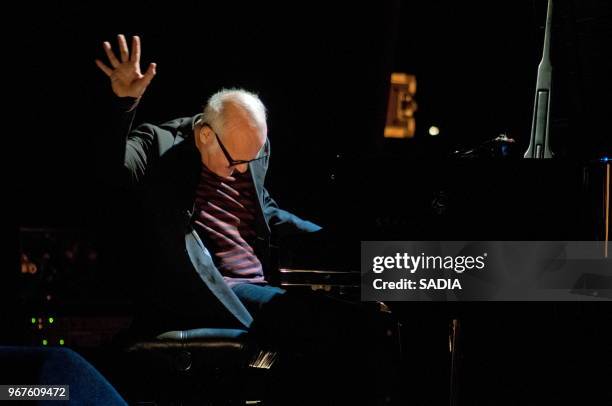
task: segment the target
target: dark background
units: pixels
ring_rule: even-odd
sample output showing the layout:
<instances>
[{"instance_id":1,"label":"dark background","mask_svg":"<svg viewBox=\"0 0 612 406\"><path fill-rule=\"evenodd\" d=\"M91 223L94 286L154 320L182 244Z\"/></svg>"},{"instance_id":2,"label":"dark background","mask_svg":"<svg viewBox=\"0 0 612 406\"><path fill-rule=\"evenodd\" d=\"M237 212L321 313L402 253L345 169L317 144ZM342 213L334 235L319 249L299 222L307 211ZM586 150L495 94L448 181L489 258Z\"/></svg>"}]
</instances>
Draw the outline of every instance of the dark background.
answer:
<instances>
[{"instance_id":1,"label":"dark background","mask_svg":"<svg viewBox=\"0 0 612 406\"><path fill-rule=\"evenodd\" d=\"M155 61L159 71L139 110L138 121L160 122L197 112L210 94L222 87L243 86L260 94L270 111L270 135L275 151L269 180L278 199L298 212L317 217L328 200L321 191L337 167L357 169L353 159L392 154L395 160L419 169L424 163L446 161L454 150L475 146L504 132L517 141L517 151L523 152L528 144L536 75L542 47L545 1L507 1L484 4L478 2L396 1L378 5L299 3L288 6L258 4L242 5L211 5L194 1L150 6L131 2L111 7L54 3L38 6L29 14L19 38L23 52L16 55L26 79L21 81L19 94L25 96L20 109L25 123L37 123L33 129L24 130L21 178L22 223L81 223L97 187L90 174L91 144L112 98L106 77L93 64L94 58L105 58L100 43L107 39L116 47L116 33L141 34L143 45L143 68ZM603 0L575 1L557 1L553 42L554 83L552 137L553 148L560 158L582 163L610 152L607 106L612 79L609 53L611 6ZM416 74L418 82L417 136L412 140L384 140L381 135L386 104L387 77L391 70ZM405 180L401 173L386 174L384 166L368 164L366 170L391 178L398 185ZM441 135L435 138L426 135L430 125L440 126ZM427 183L427 172L417 176Z\"/></svg>"},{"instance_id":2,"label":"dark background","mask_svg":"<svg viewBox=\"0 0 612 406\"><path fill-rule=\"evenodd\" d=\"M287 5L185 2L79 5L57 2L32 7L21 21L15 58L20 69L18 83L19 150L14 165L18 185L16 217L10 212L4 307L10 318L2 333L15 343L21 338L13 288L19 284L16 261L18 226L80 229L101 249L101 271L74 291L80 291L68 312L130 312L125 272L115 246L124 243L121 225L124 196L95 177L92 140L99 135L113 98L107 78L94 66L94 58L104 58L101 43L107 39L115 46L117 33L142 36L144 69L149 62L158 63L158 73L139 108L137 121L159 122L196 113L212 93L222 87L244 87L260 94L269 111L269 133L274 154L268 180L271 193L282 206L326 226L335 243L320 255L297 253L293 261L349 269L358 257L360 239L446 240L602 239L601 192L603 165L594 162L609 153L610 36L612 28L610 3L603 0L557 0L553 41L554 76L552 146L558 158L555 162L526 162L518 160L528 145L536 73L542 47L545 1L480 2L394 1L378 4L296 2ZM466 369L463 396L473 404L503 397L510 404L536 393L546 399L603 399L605 379L610 377L610 307L603 304L511 303L447 304L419 303L395 307L412 337L407 339L410 382L422 388L412 395L422 404L432 404L445 397L447 320L460 316L464 322ZM394 70L417 74L417 136L411 140L382 139L389 73ZM504 132L517 141L511 158L458 160L453 152L478 145ZM440 137L426 135L430 124L441 127Z\"/></svg>"}]
</instances>

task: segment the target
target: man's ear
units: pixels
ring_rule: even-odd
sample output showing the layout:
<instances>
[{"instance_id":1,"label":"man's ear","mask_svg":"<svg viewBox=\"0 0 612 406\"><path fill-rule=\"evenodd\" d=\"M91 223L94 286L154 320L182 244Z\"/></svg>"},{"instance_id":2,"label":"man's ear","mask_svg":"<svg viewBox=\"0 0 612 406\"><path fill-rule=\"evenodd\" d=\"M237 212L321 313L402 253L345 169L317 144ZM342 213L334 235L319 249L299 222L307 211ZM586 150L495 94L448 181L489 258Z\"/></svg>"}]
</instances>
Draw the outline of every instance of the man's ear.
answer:
<instances>
[{"instance_id":1,"label":"man's ear","mask_svg":"<svg viewBox=\"0 0 612 406\"><path fill-rule=\"evenodd\" d=\"M205 145L210 142L212 131L206 126L199 126L201 127L197 127L195 131L195 135L197 138L198 143Z\"/></svg>"}]
</instances>

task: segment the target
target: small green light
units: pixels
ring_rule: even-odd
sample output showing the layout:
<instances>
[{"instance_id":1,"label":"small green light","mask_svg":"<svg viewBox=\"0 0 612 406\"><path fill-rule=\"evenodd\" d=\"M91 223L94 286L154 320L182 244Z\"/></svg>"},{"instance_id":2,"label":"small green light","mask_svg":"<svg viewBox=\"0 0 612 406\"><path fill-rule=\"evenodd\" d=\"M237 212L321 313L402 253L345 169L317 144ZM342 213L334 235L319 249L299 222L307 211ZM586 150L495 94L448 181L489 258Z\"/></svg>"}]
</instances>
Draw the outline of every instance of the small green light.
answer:
<instances>
[{"instance_id":1,"label":"small green light","mask_svg":"<svg viewBox=\"0 0 612 406\"><path fill-rule=\"evenodd\" d=\"M54 320L53 316L52 318L51 316L48 320L49 323L52 324L53 324Z\"/></svg>"},{"instance_id":2,"label":"small green light","mask_svg":"<svg viewBox=\"0 0 612 406\"><path fill-rule=\"evenodd\" d=\"M66 342L62 339L61 340L60 338L59 343L62 347L65 343Z\"/></svg>"},{"instance_id":3,"label":"small green light","mask_svg":"<svg viewBox=\"0 0 612 406\"><path fill-rule=\"evenodd\" d=\"M43 339L42 341L42 345L45 346L47 346L48 342L46 339Z\"/></svg>"},{"instance_id":4,"label":"small green light","mask_svg":"<svg viewBox=\"0 0 612 406\"><path fill-rule=\"evenodd\" d=\"M36 318L32 317L31 319L31 323L34 324L36 324Z\"/></svg>"}]
</instances>

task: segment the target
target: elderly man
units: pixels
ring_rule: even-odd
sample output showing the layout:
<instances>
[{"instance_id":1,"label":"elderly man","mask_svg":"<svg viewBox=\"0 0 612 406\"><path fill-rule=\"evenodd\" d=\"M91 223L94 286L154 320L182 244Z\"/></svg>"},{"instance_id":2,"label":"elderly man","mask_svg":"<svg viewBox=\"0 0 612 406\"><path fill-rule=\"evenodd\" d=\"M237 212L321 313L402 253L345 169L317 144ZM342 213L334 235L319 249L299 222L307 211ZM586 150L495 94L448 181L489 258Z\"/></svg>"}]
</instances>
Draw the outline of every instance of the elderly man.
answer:
<instances>
[{"instance_id":1,"label":"elderly man","mask_svg":"<svg viewBox=\"0 0 612 406\"><path fill-rule=\"evenodd\" d=\"M263 186L271 147L267 138L266 109L257 96L244 90L222 90L210 98L202 113L193 117L177 119L161 125L143 124L132 130L131 125L138 104L156 73L156 65L152 63L143 75L140 69L140 39L133 36L131 55L124 35L119 35L119 59L113 52L109 43L105 42L104 47L110 66L97 59L95 64L110 78L113 91L123 109L122 128L117 131L126 138L116 139L113 151L114 159L124 155L124 177L144 191L143 208L146 222L152 228L142 256L154 260L145 262L152 267L147 271L151 290L149 300L160 328L185 328L206 325L241 325L248 328L253 320L249 310L257 310L262 303L285 291L269 285L266 273L270 266L270 233L316 232L321 228L279 208Z\"/></svg>"},{"instance_id":2,"label":"elderly man","mask_svg":"<svg viewBox=\"0 0 612 406\"><path fill-rule=\"evenodd\" d=\"M366 342L372 337L374 329L367 329L359 308L315 294L303 298L269 284L271 234L309 233L319 231L320 227L278 208L263 185L270 155L270 144L267 138L266 109L257 96L244 90L223 90L211 96L202 113L193 117L181 118L159 125L146 124L130 129L137 106L156 73L156 65L152 63L144 74L140 70L140 39L133 36L131 54L124 36L119 35L119 59L113 52L109 43L105 42L104 47L110 66L97 59L95 64L110 78L120 111L116 122L122 125L108 142L113 145L104 152L116 161L112 164L118 168L123 159L123 176L141 192L142 233L138 234L141 249L138 253L144 273L139 287L147 293L144 309L148 316L150 333L159 333L166 330L205 327L247 327L259 342L273 347L327 355L337 365L369 365L367 359L375 353ZM320 369L329 373L334 369L326 367ZM328 376L329 385L337 381Z\"/></svg>"}]
</instances>

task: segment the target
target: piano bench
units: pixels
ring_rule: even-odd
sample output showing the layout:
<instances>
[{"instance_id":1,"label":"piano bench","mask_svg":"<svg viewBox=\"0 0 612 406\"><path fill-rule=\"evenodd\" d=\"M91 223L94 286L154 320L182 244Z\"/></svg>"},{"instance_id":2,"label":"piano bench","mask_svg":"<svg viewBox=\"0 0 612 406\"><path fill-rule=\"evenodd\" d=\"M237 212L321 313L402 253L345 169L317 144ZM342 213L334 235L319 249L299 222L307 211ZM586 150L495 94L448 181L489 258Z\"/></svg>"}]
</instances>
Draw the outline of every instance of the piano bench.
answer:
<instances>
[{"instance_id":1,"label":"piano bench","mask_svg":"<svg viewBox=\"0 0 612 406\"><path fill-rule=\"evenodd\" d=\"M276 353L259 350L249 339L248 331L236 329L202 328L189 330L165 332L150 340L141 340L133 343L126 348L125 352L130 375L134 377L130 385L135 391L128 398L142 402L144 399L157 403L189 400L194 401L206 400L215 401L261 399L269 373L277 358Z\"/></svg>"}]
</instances>

